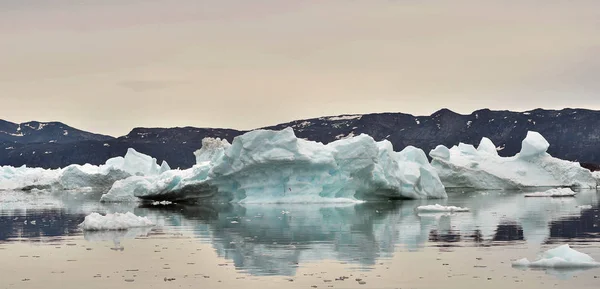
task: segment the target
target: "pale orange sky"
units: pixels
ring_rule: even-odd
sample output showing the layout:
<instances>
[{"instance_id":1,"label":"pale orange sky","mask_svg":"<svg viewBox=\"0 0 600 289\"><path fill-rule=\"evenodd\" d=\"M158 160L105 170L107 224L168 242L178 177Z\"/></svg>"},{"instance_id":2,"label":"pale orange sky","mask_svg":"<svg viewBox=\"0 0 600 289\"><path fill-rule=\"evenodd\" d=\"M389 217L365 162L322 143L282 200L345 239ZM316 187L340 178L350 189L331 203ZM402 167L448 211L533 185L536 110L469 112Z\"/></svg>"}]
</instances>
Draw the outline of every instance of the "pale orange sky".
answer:
<instances>
[{"instance_id":1,"label":"pale orange sky","mask_svg":"<svg viewBox=\"0 0 600 289\"><path fill-rule=\"evenodd\" d=\"M318 0L180 0L176 1L106 0L12 0L0 2L0 118L15 122L57 120L85 130L121 136L136 126L191 126L248 129L303 118L342 114L393 111L427 115L445 106L463 114L481 108L523 110L540 107L547 108L577 107L600 109L600 0L487 0Z\"/></svg>"}]
</instances>

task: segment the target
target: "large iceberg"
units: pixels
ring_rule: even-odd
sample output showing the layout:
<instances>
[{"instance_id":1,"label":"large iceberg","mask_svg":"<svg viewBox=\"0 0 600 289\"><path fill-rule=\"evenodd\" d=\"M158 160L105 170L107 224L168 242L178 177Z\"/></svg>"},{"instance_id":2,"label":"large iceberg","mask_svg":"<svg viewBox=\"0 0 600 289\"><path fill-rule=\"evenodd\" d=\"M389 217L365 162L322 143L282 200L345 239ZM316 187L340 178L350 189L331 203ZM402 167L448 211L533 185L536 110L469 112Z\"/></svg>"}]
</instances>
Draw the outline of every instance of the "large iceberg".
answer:
<instances>
[{"instance_id":1,"label":"large iceberg","mask_svg":"<svg viewBox=\"0 0 600 289\"><path fill-rule=\"evenodd\" d=\"M129 200L133 197L154 200L191 200L206 199L247 203L280 203L353 202L360 200L404 198L409 199L432 198L447 198L446 192L435 170L429 163L423 151L410 146L399 152L395 152L390 142L386 140L379 142L364 134L325 145L320 143L297 138L290 127L280 131L256 130L235 138L232 145L221 139L204 139L203 148L195 153L198 164L187 170L171 170L156 176L134 177L116 182L108 193L102 197L102 201L118 201Z\"/></svg>"},{"instance_id":2,"label":"large iceberg","mask_svg":"<svg viewBox=\"0 0 600 289\"><path fill-rule=\"evenodd\" d=\"M521 152L512 157L499 157L495 145L487 138L483 138L477 149L471 145L462 143L449 149L441 144L429 153L432 158L432 165L437 171L444 185L448 188L506 189L519 189L529 187L563 187L596 188L596 181L589 170L581 167L579 163L562 160L553 157L546 152L550 144L537 132L529 132L523 141Z\"/></svg>"},{"instance_id":3,"label":"large iceberg","mask_svg":"<svg viewBox=\"0 0 600 289\"><path fill-rule=\"evenodd\" d=\"M112 187L115 182L133 176L139 176L158 175L171 169L165 161L159 166L156 159L130 148L124 157L117 157L107 160L105 164L98 166L88 164L82 165L71 165L64 168L58 169L29 168L24 166L16 168L9 166L0 167L0 190L13 190L17 189L22 190L36 189L57 190L68 190L86 188L104 189L107 190Z\"/></svg>"}]
</instances>

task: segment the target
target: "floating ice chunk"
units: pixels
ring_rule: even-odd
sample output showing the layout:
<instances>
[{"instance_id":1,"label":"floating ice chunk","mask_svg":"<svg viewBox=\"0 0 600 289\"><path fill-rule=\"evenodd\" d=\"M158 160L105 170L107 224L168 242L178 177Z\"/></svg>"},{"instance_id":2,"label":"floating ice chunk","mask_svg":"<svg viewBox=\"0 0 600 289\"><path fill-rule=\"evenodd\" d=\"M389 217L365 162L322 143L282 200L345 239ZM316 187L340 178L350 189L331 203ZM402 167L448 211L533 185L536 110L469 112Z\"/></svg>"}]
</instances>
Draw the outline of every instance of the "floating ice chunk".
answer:
<instances>
[{"instance_id":1,"label":"floating ice chunk","mask_svg":"<svg viewBox=\"0 0 600 289\"><path fill-rule=\"evenodd\" d=\"M444 206L437 204L433 205L430 205L420 206L416 208L417 211L422 212L435 212L433 213L440 212L467 212L470 210L467 208L452 206Z\"/></svg>"},{"instance_id":2,"label":"floating ice chunk","mask_svg":"<svg viewBox=\"0 0 600 289\"><path fill-rule=\"evenodd\" d=\"M529 131L526 136L526 137L522 142L522 147L519 156L522 157L528 157L540 155L545 154L548 149L550 145L547 141L542 135L537 132Z\"/></svg>"},{"instance_id":3,"label":"floating ice chunk","mask_svg":"<svg viewBox=\"0 0 600 289\"><path fill-rule=\"evenodd\" d=\"M155 226L148 218L144 217L140 217L130 212L128 212L124 214L119 213L111 214L107 214L103 216L98 213L93 213L85 217L84 221L79 225L84 231L91 231L114 230L125 230L131 228L146 227Z\"/></svg>"},{"instance_id":4,"label":"floating ice chunk","mask_svg":"<svg viewBox=\"0 0 600 289\"><path fill-rule=\"evenodd\" d=\"M156 159L138 152L133 149L129 149L125 157L117 157L107 160L105 164L99 166L87 164L83 165L71 165L63 169L52 169L30 168L24 166L17 168L5 166L0 167L0 190L12 189L25 190L39 189L48 190L66 190L88 188L106 189L111 187L116 181L124 179L133 175L156 175L170 170L169 165L164 161L160 167L156 162Z\"/></svg>"},{"instance_id":5,"label":"floating ice chunk","mask_svg":"<svg viewBox=\"0 0 600 289\"><path fill-rule=\"evenodd\" d=\"M591 205L581 205L576 208L583 209L591 209L594 207Z\"/></svg>"},{"instance_id":6,"label":"floating ice chunk","mask_svg":"<svg viewBox=\"0 0 600 289\"><path fill-rule=\"evenodd\" d=\"M102 200L115 196L132 196L155 201L165 200L174 201L203 198L210 198L225 201L248 203L321 203L375 199L402 198L446 198L445 189L423 151L410 146L399 152L394 151L389 141L376 142L367 134L333 142L327 145L297 138L290 127L281 131L258 130L236 137L231 145L224 141L216 139L208 139L203 142L207 147L195 152L199 164L190 169L164 173L158 176L148 176L142 179L131 178L116 184Z\"/></svg>"},{"instance_id":7,"label":"floating ice chunk","mask_svg":"<svg viewBox=\"0 0 600 289\"><path fill-rule=\"evenodd\" d=\"M542 192L529 193L524 195L526 197L573 197L577 194L569 188L555 188L557 189L552 189Z\"/></svg>"},{"instance_id":8,"label":"floating ice chunk","mask_svg":"<svg viewBox=\"0 0 600 289\"><path fill-rule=\"evenodd\" d=\"M61 173L60 169L55 170L38 168L29 168L25 166L18 167L6 166L2 166L0 169L0 190L8 190L21 189L25 190L40 189L48 189Z\"/></svg>"},{"instance_id":9,"label":"floating ice chunk","mask_svg":"<svg viewBox=\"0 0 600 289\"><path fill-rule=\"evenodd\" d=\"M592 257L586 254L582 253L570 248L568 243L542 253L539 259L533 262L531 262L525 258L516 261L512 263L512 266L517 267L546 268L562 268L566 269L571 268L583 268L600 267L600 263L595 261Z\"/></svg>"},{"instance_id":10,"label":"floating ice chunk","mask_svg":"<svg viewBox=\"0 0 600 289\"><path fill-rule=\"evenodd\" d=\"M569 187L596 188L598 182L589 170L581 167L579 163L562 160L553 157L546 153L546 141L538 133L530 132L524 142L524 148L521 153L513 157L500 157L495 151L493 143L489 140L484 138L476 151L472 146L462 143L449 149L443 146L439 146L430 152L432 159L431 165L435 168L445 187L450 188L504 189L519 189L527 187Z\"/></svg>"},{"instance_id":11,"label":"floating ice chunk","mask_svg":"<svg viewBox=\"0 0 600 289\"><path fill-rule=\"evenodd\" d=\"M164 206L174 204L173 202L167 201L156 201L151 203L153 206L166 205Z\"/></svg>"}]
</instances>

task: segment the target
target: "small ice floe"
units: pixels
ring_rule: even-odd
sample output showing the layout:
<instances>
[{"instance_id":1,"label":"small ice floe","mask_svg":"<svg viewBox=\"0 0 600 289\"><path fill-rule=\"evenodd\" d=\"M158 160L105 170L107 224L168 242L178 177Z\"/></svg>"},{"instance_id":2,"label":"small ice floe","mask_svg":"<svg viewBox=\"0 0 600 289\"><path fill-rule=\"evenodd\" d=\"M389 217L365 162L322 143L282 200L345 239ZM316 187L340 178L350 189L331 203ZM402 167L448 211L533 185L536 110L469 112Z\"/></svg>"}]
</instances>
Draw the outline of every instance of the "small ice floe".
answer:
<instances>
[{"instance_id":1,"label":"small ice floe","mask_svg":"<svg viewBox=\"0 0 600 289\"><path fill-rule=\"evenodd\" d=\"M582 209L591 209L594 207L591 205L579 205L581 206L577 206L577 208Z\"/></svg>"},{"instance_id":2,"label":"small ice floe","mask_svg":"<svg viewBox=\"0 0 600 289\"><path fill-rule=\"evenodd\" d=\"M437 204L433 205L420 206L416 208L417 211L426 213L429 212L433 213L444 212L451 212L449 213L456 212L469 212L469 209L467 208L452 206L444 206Z\"/></svg>"},{"instance_id":3,"label":"small ice floe","mask_svg":"<svg viewBox=\"0 0 600 289\"><path fill-rule=\"evenodd\" d=\"M542 253L539 259L532 262L525 258L512 262L513 267L545 268L564 269L587 268L600 267L600 262L596 262L592 257L586 254L582 253L570 248L568 243Z\"/></svg>"},{"instance_id":4,"label":"small ice floe","mask_svg":"<svg viewBox=\"0 0 600 289\"><path fill-rule=\"evenodd\" d=\"M78 226L85 231L116 230L126 230L130 228L149 227L155 225L146 217L140 217L130 212L123 214L119 213L111 214L107 214L103 216L98 213L93 213L85 217L84 221Z\"/></svg>"},{"instance_id":5,"label":"small ice floe","mask_svg":"<svg viewBox=\"0 0 600 289\"><path fill-rule=\"evenodd\" d=\"M155 201L151 203L153 206L164 205L170 205L174 204L173 202L169 201Z\"/></svg>"},{"instance_id":6,"label":"small ice floe","mask_svg":"<svg viewBox=\"0 0 600 289\"><path fill-rule=\"evenodd\" d=\"M526 197L573 197L577 194L569 188L557 188L555 189L551 189L544 192L540 192L530 193L523 195Z\"/></svg>"}]
</instances>

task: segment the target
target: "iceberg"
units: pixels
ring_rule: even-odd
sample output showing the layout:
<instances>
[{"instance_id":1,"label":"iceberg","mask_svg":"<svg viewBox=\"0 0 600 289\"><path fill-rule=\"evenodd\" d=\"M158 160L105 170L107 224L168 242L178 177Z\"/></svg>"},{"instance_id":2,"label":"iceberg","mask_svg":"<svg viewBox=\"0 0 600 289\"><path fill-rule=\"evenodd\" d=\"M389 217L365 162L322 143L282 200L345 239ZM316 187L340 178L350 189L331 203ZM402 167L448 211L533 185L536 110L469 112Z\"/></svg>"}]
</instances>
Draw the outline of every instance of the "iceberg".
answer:
<instances>
[{"instance_id":1,"label":"iceberg","mask_svg":"<svg viewBox=\"0 0 600 289\"><path fill-rule=\"evenodd\" d=\"M85 217L84 221L78 226L85 231L121 230L126 230L131 228L150 227L155 224L145 217L140 217L130 212L124 214L118 213L102 215L98 213L92 213Z\"/></svg>"},{"instance_id":2,"label":"iceberg","mask_svg":"<svg viewBox=\"0 0 600 289\"><path fill-rule=\"evenodd\" d=\"M587 268L600 267L600 263L595 261L591 256L577 251L573 249L567 244L543 252L539 259L532 262L525 258L516 261L512 263L513 267L547 268L565 269L580 268Z\"/></svg>"},{"instance_id":3,"label":"iceberg","mask_svg":"<svg viewBox=\"0 0 600 289\"><path fill-rule=\"evenodd\" d=\"M16 168L9 166L4 166L0 167L0 190L29 190L33 189L52 190L71 190L89 188L109 190L115 182L133 176L137 176L158 175L171 169L165 161L159 166L156 159L129 148L125 156L112 158L106 161L105 164L99 166L87 164L81 165L71 165L64 168L58 169L29 168L25 166Z\"/></svg>"},{"instance_id":4,"label":"iceberg","mask_svg":"<svg viewBox=\"0 0 600 289\"><path fill-rule=\"evenodd\" d=\"M590 171L580 166L580 164L555 158L547 153L549 146L548 142L539 133L530 131L522 142L522 148L519 154L512 157L500 157L492 141L487 138L482 139L477 149L471 145L462 143L449 149L441 145L432 150L429 155L432 159L431 164L437 171L442 182L446 188L504 189L520 189L530 187L563 187L596 188L597 182Z\"/></svg>"},{"instance_id":5,"label":"iceberg","mask_svg":"<svg viewBox=\"0 0 600 289\"><path fill-rule=\"evenodd\" d=\"M542 192L529 193L524 195L526 197L573 197L577 194L569 188L558 188L556 189L552 189Z\"/></svg>"},{"instance_id":6,"label":"iceberg","mask_svg":"<svg viewBox=\"0 0 600 289\"><path fill-rule=\"evenodd\" d=\"M54 183L59 176L61 172L60 170L48 170L40 168L31 168L24 166L19 167L3 166L0 169L0 190L13 190L20 189L24 190L39 189L46 189L51 187L52 183Z\"/></svg>"},{"instance_id":7,"label":"iceberg","mask_svg":"<svg viewBox=\"0 0 600 289\"><path fill-rule=\"evenodd\" d=\"M203 147L195 153L197 164L188 170L172 170L156 175L125 179L115 183L109 192L102 197L102 201L116 201L137 198L159 201L205 200L247 203L309 203L356 202L360 200L446 198L445 188L422 150L410 146L399 152L394 151L391 143L386 140L379 142L365 134L325 144L297 138L290 127L281 131L255 130L235 138L231 145L225 140L207 138L203 140Z\"/></svg>"},{"instance_id":8,"label":"iceberg","mask_svg":"<svg viewBox=\"0 0 600 289\"><path fill-rule=\"evenodd\" d=\"M433 205L426 205L417 207L416 210L419 212L423 212L425 213L430 212L434 213L457 212L469 212L469 209L467 208L452 206L445 206L437 204Z\"/></svg>"}]
</instances>

